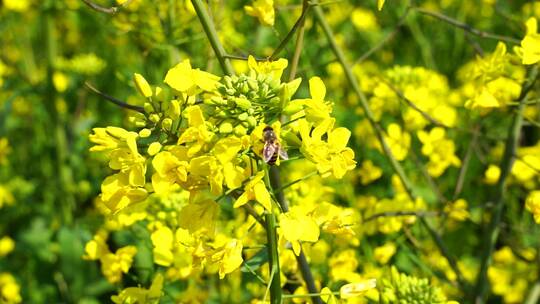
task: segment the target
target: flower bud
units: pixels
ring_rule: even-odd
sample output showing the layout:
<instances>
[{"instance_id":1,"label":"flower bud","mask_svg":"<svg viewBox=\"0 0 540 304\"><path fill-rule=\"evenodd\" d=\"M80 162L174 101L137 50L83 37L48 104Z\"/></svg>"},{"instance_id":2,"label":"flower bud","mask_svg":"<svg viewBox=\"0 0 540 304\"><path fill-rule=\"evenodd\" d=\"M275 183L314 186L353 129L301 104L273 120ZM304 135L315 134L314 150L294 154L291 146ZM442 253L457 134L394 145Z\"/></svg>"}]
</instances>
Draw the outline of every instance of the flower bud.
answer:
<instances>
[{"instance_id":1,"label":"flower bud","mask_svg":"<svg viewBox=\"0 0 540 304\"><path fill-rule=\"evenodd\" d=\"M145 128L139 131L139 136L142 138L146 138L150 136L151 134L151 130L147 128Z\"/></svg>"},{"instance_id":2,"label":"flower bud","mask_svg":"<svg viewBox=\"0 0 540 304\"><path fill-rule=\"evenodd\" d=\"M177 100L171 100L169 110L169 116L174 119L178 118L180 116L181 112L180 102Z\"/></svg>"},{"instance_id":3,"label":"flower bud","mask_svg":"<svg viewBox=\"0 0 540 304\"><path fill-rule=\"evenodd\" d=\"M152 95L152 90L150 86L146 80L143 76L137 73L133 74L133 79L136 87L140 94L147 98L151 97L153 94Z\"/></svg>"},{"instance_id":4,"label":"flower bud","mask_svg":"<svg viewBox=\"0 0 540 304\"><path fill-rule=\"evenodd\" d=\"M239 125L234 128L234 132L236 136L240 137L247 134L247 129L241 125Z\"/></svg>"},{"instance_id":5,"label":"flower bud","mask_svg":"<svg viewBox=\"0 0 540 304\"><path fill-rule=\"evenodd\" d=\"M146 113L150 113L154 112L154 108L152 104L148 102L145 102L144 105L144 110Z\"/></svg>"},{"instance_id":6,"label":"flower bud","mask_svg":"<svg viewBox=\"0 0 540 304\"><path fill-rule=\"evenodd\" d=\"M223 134L227 134L232 132L233 131L233 127L231 123L227 122L223 122L220 126L219 128L219 132Z\"/></svg>"},{"instance_id":7,"label":"flower bud","mask_svg":"<svg viewBox=\"0 0 540 304\"><path fill-rule=\"evenodd\" d=\"M153 156L158 153L161 149L162 145L158 142L154 142L150 144L147 150L148 154L151 156Z\"/></svg>"},{"instance_id":8,"label":"flower bud","mask_svg":"<svg viewBox=\"0 0 540 304\"><path fill-rule=\"evenodd\" d=\"M237 106L245 110L250 108L251 106L251 102L245 98L235 98L235 102Z\"/></svg>"},{"instance_id":9,"label":"flower bud","mask_svg":"<svg viewBox=\"0 0 540 304\"><path fill-rule=\"evenodd\" d=\"M239 116L238 114L238 119L241 121L246 121L248 118L248 114L245 112L241 113Z\"/></svg>"},{"instance_id":10,"label":"flower bud","mask_svg":"<svg viewBox=\"0 0 540 304\"><path fill-rule=\"evenodd\" d=\"M171 118L166 118L164 119L163 120L161 124L162 126L165 130L171 130L171 127L173 122Z\"/></svg>"},{"instance_id":11,"label":"flower bud","mask_svg":"<svg viewBox=\"0 0 540 304\"><path fill-rule=\"evenodd\" d=\"M257 121L254 116L250 116L247 118L247 122L249 126L250 127L255 127L257 125Z\"/></svg>"},{"instance_id":12,"label":"flower bud","mask_svg":"<svg viewBox=\"0 0 540 304\"><path fill-rule=\"evenodd\" d=\"M160 116L158 114L154 113L149 116L149 120L153 122L154 123L155 123L159 122L160 118Z\"/></svg>"}]
</instances>

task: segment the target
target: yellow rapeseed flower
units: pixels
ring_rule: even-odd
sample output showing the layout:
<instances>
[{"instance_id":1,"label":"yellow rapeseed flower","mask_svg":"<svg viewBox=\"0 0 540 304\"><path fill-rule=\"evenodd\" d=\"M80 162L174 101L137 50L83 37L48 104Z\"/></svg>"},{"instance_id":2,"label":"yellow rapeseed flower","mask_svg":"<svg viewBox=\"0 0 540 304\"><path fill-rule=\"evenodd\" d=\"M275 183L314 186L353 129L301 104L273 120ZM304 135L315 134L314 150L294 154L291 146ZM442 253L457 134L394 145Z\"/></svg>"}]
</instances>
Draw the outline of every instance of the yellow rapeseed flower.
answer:
<instances>
[{"instance_id":1,"label":"yellow rapeseed flower","mask_svg":"<svg viewBox=\"0 0 540 304\"><path fill-rule=\"evenodd\" d=\"M269 26L273 26L274 24L275 17L274 4L274 0L255 0L252 5L248 5L244 6L244 8L247 14L254 17L257 17L261 23L261 24Z\"/></svg>"}]
</instances>

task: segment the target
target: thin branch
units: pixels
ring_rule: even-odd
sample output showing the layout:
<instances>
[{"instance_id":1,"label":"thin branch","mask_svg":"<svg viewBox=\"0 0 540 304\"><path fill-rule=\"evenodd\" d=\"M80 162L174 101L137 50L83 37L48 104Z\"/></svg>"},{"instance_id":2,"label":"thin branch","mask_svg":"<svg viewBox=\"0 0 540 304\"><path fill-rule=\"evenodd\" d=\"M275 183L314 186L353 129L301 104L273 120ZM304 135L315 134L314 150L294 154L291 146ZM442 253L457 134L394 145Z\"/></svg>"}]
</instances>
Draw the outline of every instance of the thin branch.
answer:
<instances>
[{"instance_id":1,"label":"thin branch","mask_svg":"<svg viewBox=\"0 0 540 304\"><path fill-rule=\"evenodd\" d=\"M301 22L297 37L296 44L291 64L289 75L289 81L293 81L295 79L299 62L300 57L302 53L304 37L305 29L305 17ZM309 5L308 0L303 0L303 2L302 15L308 9Z\"/></svg>"},{"instance_id":2,"label":"thin branch","mask_svg":"<svg viewBox=\"0 0 540 304\"><path fill-rule=\"evenodd\" d=\"M235 60L241 60L246 61L248 60L248 56L240 55L226 54L222 57ZM254 57L255 60L259 62L262 62L267 61L267 58Z\"/></svg>"},{"instance_id":3,"label":"thin branch","mask_svg":"<svg viewBox=\"0 0 540 304\"><path fill-rule=\"evenodd\" d=\"M473 146L476 145L476 141L478 140L480 126L479 124L474 128L474 132L464 157L463 158L462 166L461 166L456 184L453 196L453 200L456 200L461 193L465 179L469 166L472 155L473 150Z\"/></svg>"},{"instance_id":4,"label":"thin branch","mask_svg":"<svg viewBox=\"0 0 540 304\"><path fill-rule=\"evenodd\" d=\"M315 171L310 173L298 179L281 186L281 187L274 189L274 193L278 193L283 191L283 190L288 188L296 184L297 183L307 179L313 176L318 174L318 171Z\"/></svg>"},{"instance_id":5,"label":"thin branch","mask_svg":"<svg viewBox=\"0 0 540 304\"><path fill-rule=\"evenodd\" d=\"M286 36L285 37L274 51L269 57L268 60L274 60L285 47L286 45L289 41L294 35L297 30L302 27L306 15L309 10L310 6L311 5L303 5L302 13Z\"/></svg>"},{"instance_id":6,"label":"thin branch","mask_svg":"<svg viewBox=\"0 0 540 304\"><path fill-rule=\"evenodd\" d=\"M484 38L493 39L503 41L514 44L519 44L520 40L510 37L491 33L482 31L472 27L470 25L452 18L443 14L436 12L417 7L415 7L414 10L421 14L433 17L443 21L454 26L472 34Z\"/></svg>"},{"instance_id":7,"label":"thin branch","mask_svg":"<svg viewBox=\"0 0 540 304\"><path fill-rule=\"evenodd\" d=\"M435 216L439 215L439 212L435 211L425 211L419 210L421 211L392 211L377 213L370 216L366 218L361 222L363 223L367 223L382 217L392 217L413 216L419 217L430 216Z\"/></svg>"},{"instance_id":8,"label":"thin branch","mask_svg":"<svg viewBox=\"0 0 540 304\"><path fill-rule=\"evenodd\" d=\"M418 156L413 149L410 149L409 153L410 153L412 159L418 169L419 169L426 180L432 191L435 195L437 198L438 202L443 204L444 205L448 204L448 200L442 193L435 181L426 169L424 164L423 164Z\"/></svg>"},{"instance_id":9,"label":"thin branch","mask_svg":"<svg viewBox=\"0 0 540 304\"><path fill-rule=\"evenodd\" d=\"M87 6L96 11L102 13L113 15L117 14L122 8L127 6L131 2L134 0L128 0L119 6L106 7L102 6L99 5L89 0L82 0Z\"/></svg>"},{"instance_id":10,"label":"thin branch","mask_svg":"<svg viewBox=\"0 0 540 304\"><path fill-rule=\"evenodd\" d=\"M88 82L84 82L85 85L89 90L105 99L120 107L131 110L143 113L145 112L143 107L129 104L116 98L106 94L100 91L93 86Z\"/></svg>"}]
</instances>

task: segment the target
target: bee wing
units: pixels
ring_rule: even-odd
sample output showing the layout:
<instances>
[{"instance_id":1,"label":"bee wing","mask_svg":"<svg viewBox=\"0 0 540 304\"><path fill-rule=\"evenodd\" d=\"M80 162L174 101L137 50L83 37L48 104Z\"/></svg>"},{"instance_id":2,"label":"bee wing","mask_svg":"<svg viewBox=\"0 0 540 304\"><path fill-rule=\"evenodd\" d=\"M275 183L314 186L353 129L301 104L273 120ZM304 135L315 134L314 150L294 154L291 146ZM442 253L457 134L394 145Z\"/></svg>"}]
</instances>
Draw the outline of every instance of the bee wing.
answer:
<instances>
[{"instance_id":1,"label":"bee wing","mask_svg":"<svg viewBox=\"0 0 540 304\"><path fill-rule=\"evenodd\" d=\"M262 153L263 154L262 157L265 162L269 162L272 157L276 151L276 146L270 143L265 143Z\"/></svg>"},{"instance_id":2,"label":"bee wing","mask_svg":"<svg viewBox=\"0 0 540 304\"><path fill-rule=\"evenodd\" d=\"M288 160L289 158L287 153L286 150L285 150L280 146L278 151L279 155L280 158L284 160Z\"/></svg>"}]
</instances>

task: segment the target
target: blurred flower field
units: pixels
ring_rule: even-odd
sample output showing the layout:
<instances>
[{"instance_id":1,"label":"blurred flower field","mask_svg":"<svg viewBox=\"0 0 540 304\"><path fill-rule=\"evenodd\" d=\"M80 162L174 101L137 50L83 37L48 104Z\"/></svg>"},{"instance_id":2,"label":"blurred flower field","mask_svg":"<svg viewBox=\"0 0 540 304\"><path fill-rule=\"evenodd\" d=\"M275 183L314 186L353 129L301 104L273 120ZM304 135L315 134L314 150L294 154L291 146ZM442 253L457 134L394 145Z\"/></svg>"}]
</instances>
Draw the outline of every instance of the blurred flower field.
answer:
<instances>
[{"instance_id":1,"label":"blurred flower field","mask_svg":"<svg viewBox=\"0 0 540 304\"><path fill-rule=\"evenodd\" d=\"M423 304L540 303L540 32L540 1L454 0L205 0L0 0L0 304L9 303L380 303Z\"/></svg>"}]
</instances>

